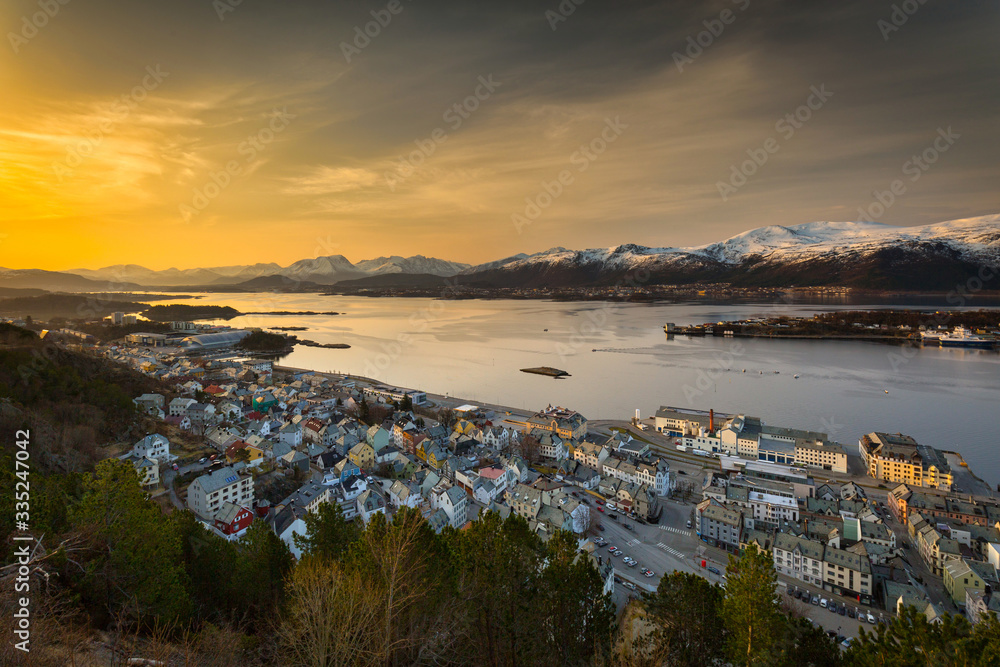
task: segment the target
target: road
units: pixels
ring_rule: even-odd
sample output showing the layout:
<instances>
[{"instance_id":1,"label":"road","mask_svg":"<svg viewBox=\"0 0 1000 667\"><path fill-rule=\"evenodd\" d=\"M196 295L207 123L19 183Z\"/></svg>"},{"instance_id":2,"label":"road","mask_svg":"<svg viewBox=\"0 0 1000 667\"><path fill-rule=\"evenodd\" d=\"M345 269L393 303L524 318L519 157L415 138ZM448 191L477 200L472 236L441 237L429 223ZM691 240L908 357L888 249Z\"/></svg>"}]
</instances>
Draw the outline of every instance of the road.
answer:
<instances>
[{"instance_id":1,"label":"road","mask_svg":"<svg viewBox=\"0 0 1000 667\"><path fill-rule=\"evenodd\" d=\"M726 552L702 542L694 532L685 527L694 505L661 499L663 509L659 525L646 525L621 516L612 521L608 512L598 513L604 530L597 533L609 541L607 545L598 549L597 554L604 558L610 557L608 547L614 545L623 551L622 557L614 557L615 575L637 584L638 589L655 590L662 576L677 571L694 573L716 584L722 583L729 556ZM886 612L858 604L856 600L842 597L805 584L799 580L778 575L778 590L790 609L809 619L821 627L849 637L856 637L860 627L867 626L867 630L874 630L873 626L830 612L819 606L807 605L786 595L789 587L807 590L813 595L871 613L876 619L887 616ZM617 584L615 599L621 609L630 595L638 595ZM629 555L639 563L633 568L627 567L621 559ZM645 567L654 570L655 577L645 578L640 570ZM715 567L721 573L717 575L709 571L709 567ZM628 523L634 530L626 530L621 523ZM594 510L593 496L589 496Z\"/></svg>"}]
</instances>

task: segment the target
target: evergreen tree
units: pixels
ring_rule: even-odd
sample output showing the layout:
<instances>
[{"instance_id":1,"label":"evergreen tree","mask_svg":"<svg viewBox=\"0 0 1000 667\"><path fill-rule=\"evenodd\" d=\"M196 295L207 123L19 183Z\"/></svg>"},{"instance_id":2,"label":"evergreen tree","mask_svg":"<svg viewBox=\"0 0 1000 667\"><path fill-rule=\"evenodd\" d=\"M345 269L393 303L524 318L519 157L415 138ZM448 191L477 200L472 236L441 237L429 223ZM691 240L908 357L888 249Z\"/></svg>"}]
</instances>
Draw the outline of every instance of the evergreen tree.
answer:
<instances>
[{"instance_id":1,"label":"evergreen tree","mask_svg":"<svg viewBox=\"0 0 1000 667\"><path fill-rule=\"evenodd\" d=\"M723 599L722 590L698 575L676 571L670 575L662 577L656 593L646 597L646 607L656 627L651 639L650 654L659 662L682 667L705 667L724 663L725 629L719 614Z\"/></svg>"},{"instance_id":2,"label":"evergreen tree","mask_svg":"<svg viewBox=\"0 0 1000 667\"><path fill-rule=\"evenodd\" d=\"M730 556L727 568L727 582L721 617L727 632L727 648L730 659L734 664L747 666L768 664L771 653L781 633L781 617L776 590L776 577L770 552L758 550L756 544L751 544L740 557Z\"/></svg>"},{"instance_id":3,"label":"evergreen tree","mask_svg":"<svg viewBox=\"0 0 1000 667\"><path fill-rule=\"evenodd\" d=\"M305 535L295 535L294 540L297 547L305 554L328 560L341 560L359 537L358 525L354 522L346 522L339 503L322 503L316 512L310 512L303 518L307 528Z\"/></svg>"}]
</instances>

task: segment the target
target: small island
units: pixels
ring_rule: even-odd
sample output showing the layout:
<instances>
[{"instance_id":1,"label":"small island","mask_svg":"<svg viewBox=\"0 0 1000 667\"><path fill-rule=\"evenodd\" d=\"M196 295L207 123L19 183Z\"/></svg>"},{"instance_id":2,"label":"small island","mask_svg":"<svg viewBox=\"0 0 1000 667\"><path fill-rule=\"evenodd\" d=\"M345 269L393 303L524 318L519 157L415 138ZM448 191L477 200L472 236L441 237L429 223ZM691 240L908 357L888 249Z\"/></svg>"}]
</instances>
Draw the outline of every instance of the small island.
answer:
<instances>
[{"instance_id":1,"label":"small island","mask_svg":"<svg viewBox=\"0 0 1000 667\"><path fill-rule=\"evenodd\" d=\"M211 319L227 320L243 315L240 311L228 306L202 305L176 304L158 305L152 306L142 312L142 316L155 322L188 321Z\"/></svg>"},{"instance_id":2,"label":"small island","mask_svg":"<svg viewBox=\"0 0 1000 667\"><path fill-rule=\"evenodd\" d=\"M536 367L532 368L528 368L520 369L522 372L547 376L557 378L570 377L570 374L566 371L550 367Z\"/></svg>"},{"instance_id":3,"label":"small island","mask_svg":"<svg viewBox=\"0 0 1000 667\"><path fill-rule=\"evenodd\" d=\"M256 353L276 354L290 352L296 341L295 336L290 336L262 331L254 331L245 337L235 345L237 348L244 351Z\"/></svg>"}]
</instances>

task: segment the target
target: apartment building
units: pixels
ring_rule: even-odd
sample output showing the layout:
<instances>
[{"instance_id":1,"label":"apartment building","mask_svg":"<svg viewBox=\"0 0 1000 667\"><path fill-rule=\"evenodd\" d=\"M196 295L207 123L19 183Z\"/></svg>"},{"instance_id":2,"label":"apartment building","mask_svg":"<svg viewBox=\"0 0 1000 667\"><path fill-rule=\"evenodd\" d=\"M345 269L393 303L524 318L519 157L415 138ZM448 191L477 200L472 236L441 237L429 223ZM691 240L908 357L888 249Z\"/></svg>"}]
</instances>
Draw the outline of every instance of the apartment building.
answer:
<instances>
[{"instance_id":1,"label":"apartment building","mask_svg":"<svg viewBox=\"0 0 1000 667\"><path fill-rule=\"evenodd\" d=\"M210 473L200 476L192 482L187 491L187 506L200 518L207 521L213 520L225 501L245 507L252 507L254 499L253 480L251 476L236 472L232 467L222 467Z\"/></svg>"},{"instance_id":2,"label":"apartment building","mask_svg":"<svg viewBox=\"0 0 1000 667\"><path fill-rule=\"evenodd\" d=\"M893 434L873 432L862 437L859 442L859 451L869 476L874 479L890 482L950 491L953 485L953 474L942 452L932 447L918 444L912 437L899 433Z\"/></svg>"}]
</instances>

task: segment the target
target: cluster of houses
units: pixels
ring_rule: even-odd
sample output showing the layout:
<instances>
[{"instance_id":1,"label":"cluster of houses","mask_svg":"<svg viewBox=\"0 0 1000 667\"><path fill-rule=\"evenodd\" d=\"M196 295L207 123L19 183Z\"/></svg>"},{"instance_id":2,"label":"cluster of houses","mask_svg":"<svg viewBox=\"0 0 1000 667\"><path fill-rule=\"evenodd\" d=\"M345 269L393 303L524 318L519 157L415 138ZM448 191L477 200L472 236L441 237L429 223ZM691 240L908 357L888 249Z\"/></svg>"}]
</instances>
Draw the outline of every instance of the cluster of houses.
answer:
<instances>
[{"instance_id":1,"label":"cluster of houses","mask_svg":"<svg viewBox=\"0 0 1000 667\"><path fill-rule=\"evenodd\" d=\"M977 620L985 611L1000 612L1000 595L994 595L1000 584L1000 505L996 501L979 499L967 495L963 496L951 492L900 484L888 493L888 506L894 517L904 526L920 557L934 575L942 578L945 588L955 605L964 609L971 620Z\"/></svg>"},{"instance_id":2,"label":"cluster of houses","mask_svg":"<svg viewBox=\"0 0 1000 667\"><path fill-rule=\"evenodd\" d=\"M734 415L664 406L655 413L655 430L666 436L676 438L679 449L718 456L734 456L773 463L819 469L843 474L847 472L847 451L844 446L829 440L827 434L765 424L760 418L742 414Z\"/></svg>"},{"instance_id":3,"label":"cluster of houses","mask_svg":"<svg viewBox=\"0 0 1000 667\"><path fill-rule=\"evenodd\" d=\"M940 578L951 601L975 622L988 612L1000 612L1000 596L994 594L1000 584L1000 504L930 488L900 484L890 490L885 505L869 499L863 487L853 482L817 484L807 469L722 455L721 471L707 474L695 512L695 530L703 541L737 554L752 543L771 552L776 572L867 605L880 604L895 613L905 605L914 605L931 620L939 620L944 610L930 601L922 582L910 576L912 558L921 558L930 574ZM905 527L914 549L886 523L889 513Z\"/></svg>"},{"instance_id":4,"label":"cluster of houses","mask_svg":"<svg viewBox=\"0 0 1000 667\"><path fill-rule=\"evenodd\" d=\"M177 395L145 394L134 399L137 409L200 438L216 452L214 462L188 485L184 503L208 529L227 539L239 539L255 519L264 520L298 557L301 553L293 537L305 534L305 517L326 503L337 503L346 519L367 522L376 512L390 515L402 507L418 509L437 532L448 526L461 530L484 509L523 516L533 530L544 536L562 528L583 536L592 526L597 497L613 499L622 511L640 521L658 518L661 499L675 487L668 463L649 453L648 446L624 434L595 440L588 435L586 418L572 410L550 406L526 418L465 405L453 410L454 419L445 423L403 408L425 404L424 393L374 385L347 376L275 370L269 361L221 356L198 359L156 348L129 345L105 349L105 354L171 384ZM159 486L162 464L171 462L168 439L152 434L126 454L147 487ZM256 496L265 475L299 480L298 489L276 503ZM382 408L374 425L360 422L361 403Z\"/></svg>"}]
</instances>

